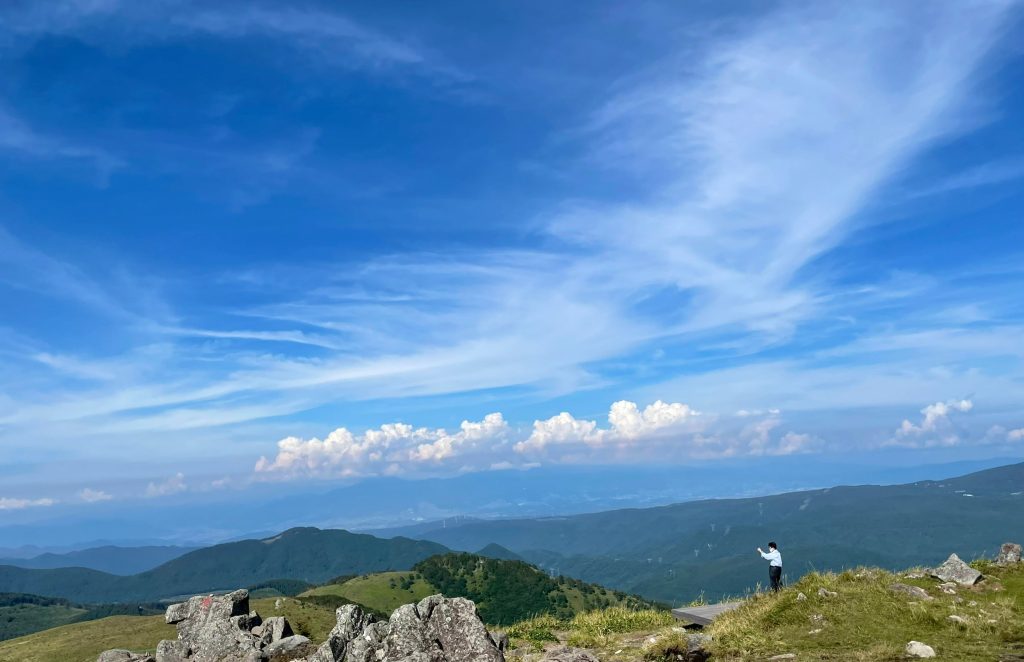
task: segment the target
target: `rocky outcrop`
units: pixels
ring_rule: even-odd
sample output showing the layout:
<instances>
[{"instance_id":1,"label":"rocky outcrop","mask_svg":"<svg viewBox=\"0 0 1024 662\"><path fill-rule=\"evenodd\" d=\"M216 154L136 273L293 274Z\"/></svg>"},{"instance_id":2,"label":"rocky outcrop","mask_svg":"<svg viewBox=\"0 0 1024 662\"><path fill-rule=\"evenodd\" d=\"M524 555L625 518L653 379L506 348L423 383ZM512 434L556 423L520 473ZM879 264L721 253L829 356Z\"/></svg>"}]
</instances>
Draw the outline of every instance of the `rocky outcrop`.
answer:
<instances>
[{"instance_id":1,"label":"rocky outcrop","mask_svg":"<svg viewBox=\"0 0 1024 662\"><path fill-rule=\"evenodd\" d=\"M930 575L945 582L952 582L964 586L972 586L982 579L982 573L972 568L962 560L954 553L941 565L929 571Z\"/></svg>"},{"instance_id":2,"label":"rocky outcrop","mask_svg":"<svg viewBox=\"0 0 1024 662\"><path fill-rule=\"evenodd\" d=\"M415 604L408 604L398 608L387 621L378 621L355 605L344 605L336 611L337 623L326 642L309 658L308 662L441 662L504 662L504 655L480 619L473 602L463 598L446 598L435 594Z\"/></svg>"},{"instance_id":3,"label":"rocky outcrop","mask_svg":"<svg viewBox=\"0 0 1024 662\"><path fill-rule=\"evenodd\" d=\"M158 645L155 658L118 650L102 652L97 662L246 662L284 661L298 659L312 651L307 638L293 638L291 627L283 617L273 617L264 622L257 612L249 610L248 591L240 590L224 595L195 596L184 602L169 606L165 613L165 622L176 625L179 637L175 640L163 640Z\"/></svg>"},{"instance_id":4,"label":"rocky outcrop","mask_svg":"<svg viewBox=\"0 0 1024 662\"><path fill-rule=\"evenodd\" d=\"M305 636L295 635L285 617L272 617L264 620L254 611L250 611L247 591L242 590L219 596L198 596L167 608L166 621L177 626L178 639L161 641L155 658L122 650L105 651L97 662L284 662L301 660L308 662L504 662L504 653L481 620L472 601L462 598L447 598L437 595L398 608L387 621L379 621L356 605L344 605L336 611L336 623L327 640L317 648Z\"/></svg>"},{"instance_id":5,"label":"rocky outcrop","mask_svg":"<svg viewBox=\"0 0 1024 662\"><path fill-rule=\"evenodd\" d=\"M1002 545L1000 551L994 562L999 565L1013 565L1021 562L1022 558L1022 548L1020 544L1012 543L1007 542Z\"/></svg>"}]
</instances>

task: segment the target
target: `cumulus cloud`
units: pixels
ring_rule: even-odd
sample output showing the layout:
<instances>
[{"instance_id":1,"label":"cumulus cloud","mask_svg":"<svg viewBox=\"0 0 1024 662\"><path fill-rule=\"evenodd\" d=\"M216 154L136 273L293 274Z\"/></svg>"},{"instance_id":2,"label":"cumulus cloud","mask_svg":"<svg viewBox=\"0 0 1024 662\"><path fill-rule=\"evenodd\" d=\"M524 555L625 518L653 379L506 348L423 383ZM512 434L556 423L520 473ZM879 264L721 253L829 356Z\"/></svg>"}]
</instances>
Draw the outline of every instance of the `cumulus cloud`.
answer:
<instances>
[{"instance_id":1,"label":"cumulus cloud","mask_svg":"<svg viewBox=\"0 0 1024 662\"><path fill-rule=\"evenodd\" d=\"M457 458L461 459L478 450L487 450L504 443L509 433L508 425L500 413L491 413L478 422L464 420L457 432L450 433L444 429L415 428L405 423L386 424L357 436L344 427L332 431L325 439L314 438L306 440L293 436L278 441L278 453L273 460L261 456L255 467L256 472L265 474L355 476L403 473L425 467L430 468Z\"/></svg>"},{"instance_id":2,"label":"cumulus cloud","mask_svg":"<svg viewBox=\"0 0 1024 662\"><path fill-rule=\"evenodd\" d=\"M917 447L948 446L957 445L961 440L961 436L950 418L957 413L966 413L973 409L972 401L965 399L939 402L926 406L921 410L922 418L918 425L906 419L896 431L894 437L890 440L889 445Z\"/></svg>"},{"instance_id":3,"label":"cumulus cloud","mask_svg":"<svg viewBox=\"0 0 1024 662\"><path fill-rule=\"evenodd\" d=\"M786 455L818 451L824 444L816 436L789 431L782 433L783 422L776 409L724 418L697 411L684 403L657 401L642 408L637 403L622 399L610 405L606 425L565 412L533 422L531 426L521 430L511 427L500 413L489 414L480 421L463 421L457 431L416 427L403 423L390 423L357 435L346 428L338 428L323 439L288 437L277 442L277 454L273 458L261 457L254 466L257 474L287 478L302 476L335 477L358 477L380 475L449 473L471 470L499 470L531 468L546 463L584 463L672 461L695 458L713 458L743 455Z\"/></svg>"},{"instance_id":4,"label":"cumulus cloud","mask_svg":"<svg viewBox=\"0 0 1024 662\"><path fill-rule=\"evenodd\" d=\"M96 490L89 488L83 488L78 494L79 498L86 503L93 503L111 500L113 496L106 492L101 490Z\"/></svg>"},{"instance_id":5,"label":"cumulus cloud","mask_svg":"<svg viewBox=\"0 0 1024 662\"><path fill-rule=\"evenodd\" d=\"M151 498L171 495L179 493L188 489L184 474L180 472L160 483L150 482L147 487L145 494L146 498Z\"/></svg>"},{"instance_id":6,"label":"cumulus cloud","mask_svg":"<svg viewBox=\"0 0 1024 662\"><path fill-rule=\"evenodd\" d=\"M29 499L19 498L6 498L0 497L0 510L18 510L35 507L48 507L57 503L56 499L48 498Z\"/></svg>"},{"instance_id":7,"label":"cumulus cloud","mask_svg":"<svg viewBox=\"0 0 1024 662\"><path fill-rule=\"evenodd\" d=\"M1020 441L1024 440L1024 428L1017 428L1019 429L1010 430L1007 434L1007 441Z\"/></svg>"},{"instance_id":8,"label":"cumulus cloud","mask_svg":"<svg viewBox=\"0 0 1024 662\"><path fill-rule=\"evenodd\" d=\"M535 421L530 436L513 447L517 453L541 452L550 445L579 444L595 447L612 444L627 444L670 433L684 431L701 414L683 403L668 403L658 400L641 411L636 403L623 400L612 404L608 416L609 428L599 428L596 421L577 419L566 411L548 419Z\"/></svg>"}]
</instances>

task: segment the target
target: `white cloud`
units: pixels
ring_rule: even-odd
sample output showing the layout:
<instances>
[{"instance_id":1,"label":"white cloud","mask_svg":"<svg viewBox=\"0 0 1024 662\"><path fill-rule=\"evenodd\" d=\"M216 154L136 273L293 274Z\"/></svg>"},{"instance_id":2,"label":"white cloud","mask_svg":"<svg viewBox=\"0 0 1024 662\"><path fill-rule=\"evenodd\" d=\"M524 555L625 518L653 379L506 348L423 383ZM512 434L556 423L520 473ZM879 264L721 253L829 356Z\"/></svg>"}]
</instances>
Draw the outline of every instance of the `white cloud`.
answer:
<instances>
[{"instance_id":1,"label":"white cloud","mask_svg":"<svg viewBox=\"0 0 1024 662\"><path fill-rule=\"evenodd\" d=\"M337 428L324 439L314 438L305 440L292 436L279 441L277 456L272 460L262 456L254 466L257 473L285 475L355 476L405 473L427 471L457 458L461 465L467 456L479 451L486 453L504 443L509 432L509 427L500 413L490 413L480 422L463 421L458 432L450 433L444 429L417 428L403 423L386 424L357 436L345 428Z\"/></svg>"},{"instance_id":2,"label":"white cloud","mask_svg":"<svg viewBox=\"0 0 1024 662\"><path fill-rule=\"evenodd\" d=\"M894 438L890 441L890 445L899 445L915 447L944 446L952 446L961 442L960 434L951 421L950 417L958 412L963 413L970 412L974 404L968 399L939 402L926 406L921 410L922 418L920 423L915 424L905 419L895 433Z\"/></svg>"},{"instance_id":3,"label":"white cloud","mask_svg":"<svg viewBox=\"0 0 1024 662\"><path fill-rule=\"evenodd\" d=\"M57 500L50 498L27 499L21 498L8 498L0 497L0 510L18 510L37 507L48 507L56 504Z\"/></svg>"},{"instance_id":4,"label":"white cloud","mask_svg":"<svg viewBox=\"0 0 1024 662\"><path fill-rule=\"evenodd\" d=\"M162 482L150 482L147 487L144 495L148 498L161 497L176 494L186 491L188 487L185 481L185 475L180 472Z\"/></svg>"},{"instance_id":5,"label":"white cloud","mask_svg":"<svg viewBox=\"0 0 1024 662\"><path fill-rule=\"evenodd\" d=\"M515 444L514 448L517 453L543 452L549 445L582 444L594 447L610 444L628 444L660 435L683 432L700 413L681 403L666 403L659 400L640 411L636 403L624 400L613 403L608 414L609 428L600 429L596 421L577 419L567 412L563 412L546 420L534 421L532 434L525 440Z\"/></svg>"},{"instance_id":6,"label":"white cloud","mask_svg":"<svg viewBox=\"0 0 1024 662\"><path fill-rule=\"evenodd\" d=\"M89 488L83 488L78 494L80 500L89 503L93 503L111 500L113 496L106 492L101 490L96 490Z\"/></svg>"},{"instance_id":7,"label":"white cloud","mask_svg":"<svg viewBox=\"0 0 1024 662\"><path fill-rule=\"evenodd\" d=\"M1008 441L1020 441L1024 440L1024 428L1019 428L1011 430L1007 433L1006 437Z\"/></svg>"}]
</instances>

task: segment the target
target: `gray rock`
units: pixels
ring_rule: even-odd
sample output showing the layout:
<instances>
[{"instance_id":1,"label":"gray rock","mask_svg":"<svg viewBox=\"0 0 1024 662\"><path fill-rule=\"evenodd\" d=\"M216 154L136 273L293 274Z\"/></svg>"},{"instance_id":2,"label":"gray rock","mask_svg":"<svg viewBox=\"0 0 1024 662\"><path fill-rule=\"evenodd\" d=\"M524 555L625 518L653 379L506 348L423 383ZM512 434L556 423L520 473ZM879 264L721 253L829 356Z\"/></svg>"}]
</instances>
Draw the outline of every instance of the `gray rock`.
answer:
<instances>
[{"instance_id":1,"label":"gray rock","mask_svg":"<svg viewBox=\"0 0 1024 662\"><path fill-rule=\"evenodd\" d=\"M1013 565L1021 562L1022 558L1022 548L1020 544L1012 543L1003 543L995 562L999 565Z\"/></svg>"},{"instance_id":2,"label":"gray rock","mask_svg":"<svg viewBox=\"0 0 1024 662\"><path fill-rule=\"evenodd\" d=\"M776 661L796 659L797 655L793 653L785 653L783 654L779 654L768 658L769 661Z\"/></svg>"},{"instance_id":3,"label":"gray rock","mask_svg":"<svg viewBox=\"0 0 1024 662\"><path fill-rule=\"evenodd\" d=\"M263 645L266 646L283 639L294 635L292 628L285 617L278 616L268 618L259 626L258 631L254 627L253 632L260 640Z\"/></svg>"},{"instance_id":4,"label":"gray rock","mask_svg":"<svg viewBox=\"0 0 1024 662\"><path fill-rule=\"evenodd\" d=\"M156 662L186 662L191 652L185 643L178 640L163 640L158 643L156 654Z\"/></svg>"},{"instance_id":5,"label":"gray rock","mask_svg":"<svg viewBox=\"0 0 1024 662\"><path fill-rule=\"evenodd\" d=\"M290 635L274 642L264 649L263 654L267 659L273 662L298 659L307 653L312 646L311 642L307 637L300 635Z\"/></svg>"},{"instance_id":6,"label":"gray rock","mask_svg":"<svg viewBox=\"0 0 1024 662\"><path fill-rule=\"evenodd\" d=\"M466 598L443 599L438 596L422 600L417 607L420 616L426 620L428 636L439 643L443 653L443 659L453 662L504 662L504 657L490 636L479 616L474 603Z\"/></svg>"},{"instance_id":7,"label":"gray rock","mask_svg":"<svg viewBox=\"0 0 1024 662\"><path fill-rule=\"evenodd\" d=\"M315 654L308 658L309 662L335 662L339 660L352 658L353 652L347 650L354 640L361 637L370 625L376 621L374 615L364 613L362 609L355 605L343 605L336 610L336 625L329 634L328 640L321 645ZM362 650L354 652L356 659L364 659L367 646L371 641L367 640L355 647ZM374 643L380 643L378 638Z\"/></svg>"},{"instance_id":8,"label":"gray rock","mask_svg":"<svg viewBox=\"0 0 1024 662\"><path fill-rule=\"evenodd\" d=\"M499 651L503 653L508 652L510 645L509 636L504 632L489 632L490 637Z\"/></svg>"},{"instance_id":9,"label":"gray rock","mask_svg":"<svg viewBox=\"0 0 1024 662\"><path fill-rule=\"evenodd\" d=\"M97 662L154 662L154 658L147 654L142 654L123 649L113 649L102 652L97 658Z\"/></svg>"},{"instance_id":10,"label":"gray rock","mask_svg":"<svg viewBox=\"0 0 1024 662\"><path fill-rule=\"evenodd\" d=\"M965 563L955 554L951 554L949 558L941 565L929 571L930 575L945 582L953 582L965 586L970 586L975 584L982 578L982 574Z\"/></svg>"},{"instance_id":11,"label":"gray rock","mask_svg":"<svg viewBox=\"0 0 1024 662\"><path fill-rule=\"evenodd\" d=\"M838 593L834 591L830 591L823 587L818 589L817 594L819 597L830 598L837 597Z\"/></svg>"},{"instance_id":12,"label":"gray rock","mask_svg":"<svg viewBox=\"0 0 1024 662\"><path fill-rule=\"evenodd\" d=\"M796 599L798 601L805 601L807 600L807 596L803 593L802 592L798 592Z\"/></svg>"},{"instance_id":13,"label":"gray rock","mask_svg":"<svg viewBox=\"0 0 1024 662\"><path fill-rule=\"evenodd\" d=\"M896 583L889 586L890 591L904 594L914 599L926 600L932 600L934 599L925 589L915 586L908 585L900 583Z\"/></svg>"},{"instance_id":14,"label":"gray rock","mask_svg":"<svg viewBox=\"0 0 1024 662\"><path fill-rule=\"evenodd\" d=\"M448 599L438 595L425 598L417 604L407 604L394 611L387 622L378 622L354 605L345 605L337 610L338 622L327 641L306 659L312 662L504 662L504 655L478 616L474 602L461 598Z\"/></svg>"},{"instance_id":15,"label":"gray rock","mask_svg":"<svg viewBox=\"0 0 1024 662\"><path fill-rule=\"evenodd\" d=\"M957 624L967 624L968 620L963 617L954 614L947 617L947 620Z\"/></svg>"},{"instance_id":16,"label":"gray rock","mask_svg":"<svg viewBox=\"0 0 1024 662\"><path fill-rule=\"evenodd\" d=\"M920 658L933 658L937 656L933 648L921 642L915 641L910 641L906 646L905 651L908 656Z\"/></svg>"}]
</instances>

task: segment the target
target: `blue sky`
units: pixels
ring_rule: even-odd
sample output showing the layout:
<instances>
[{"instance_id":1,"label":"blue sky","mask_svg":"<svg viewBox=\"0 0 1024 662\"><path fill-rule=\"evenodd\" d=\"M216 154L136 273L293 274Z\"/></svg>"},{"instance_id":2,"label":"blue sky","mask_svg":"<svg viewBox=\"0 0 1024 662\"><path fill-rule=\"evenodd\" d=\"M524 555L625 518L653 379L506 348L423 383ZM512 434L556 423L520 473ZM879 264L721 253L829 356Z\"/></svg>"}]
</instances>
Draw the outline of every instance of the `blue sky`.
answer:
<instances>
[{"instance_id":1,"label":"blue sky","mask_svg":"<svg viewBox=\"0 0 1024 662\"><path fill-rule=\"evenodd\" d=\"M436 476L519 467L628 463L661 465L753 456L828 458L854 453L916 452L922 461L1019 456L1024 448L1024 109L1023 10L1010 0L919 3L446 3L426 8L386 3L212 3L70 0L50 3L6 2L0 10L0 514L107 503L319 480Z\"/></svg>"}]
</instances>

